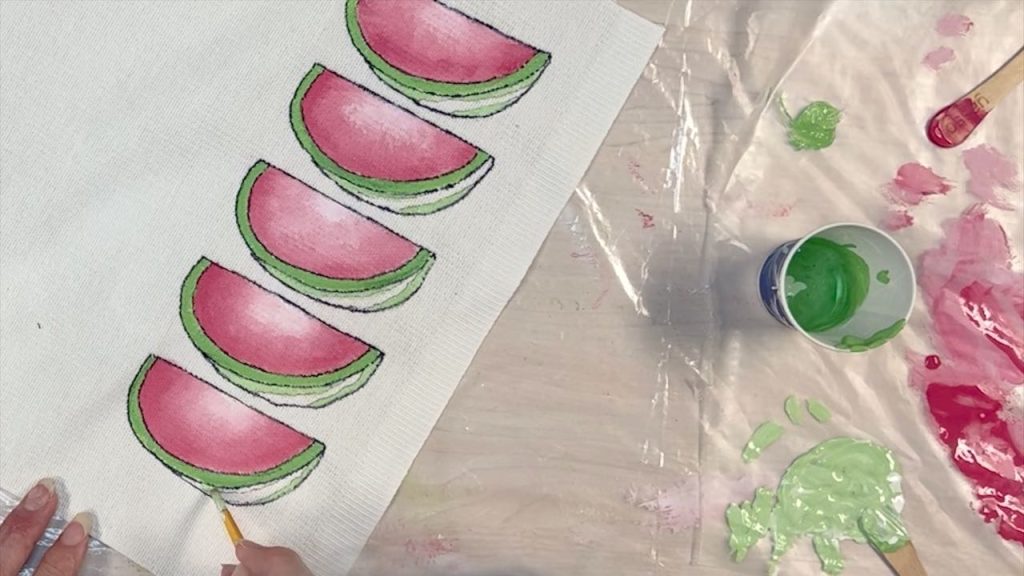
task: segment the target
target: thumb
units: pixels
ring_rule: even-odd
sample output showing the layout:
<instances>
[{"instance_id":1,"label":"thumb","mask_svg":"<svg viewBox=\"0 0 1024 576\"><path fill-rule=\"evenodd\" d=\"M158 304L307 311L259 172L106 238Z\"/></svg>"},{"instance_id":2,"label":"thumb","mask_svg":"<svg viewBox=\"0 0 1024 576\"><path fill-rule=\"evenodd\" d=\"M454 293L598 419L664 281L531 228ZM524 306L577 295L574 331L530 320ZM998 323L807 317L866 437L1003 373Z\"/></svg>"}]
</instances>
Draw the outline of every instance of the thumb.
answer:
<instances>
[{"instance_id":1,"label":"thumb","mask_svg":"<svg viewBox=\"0 0 1024 576\"><path fill-rule=\"evenodd\" d=\"M242 574L250 574L254 576L311 576L298 554L289 548L279 547L267 547L248 540L243 540L236 545L236 556L240 563L240 567L248 570Z\"/></svg>"}]
</instances>

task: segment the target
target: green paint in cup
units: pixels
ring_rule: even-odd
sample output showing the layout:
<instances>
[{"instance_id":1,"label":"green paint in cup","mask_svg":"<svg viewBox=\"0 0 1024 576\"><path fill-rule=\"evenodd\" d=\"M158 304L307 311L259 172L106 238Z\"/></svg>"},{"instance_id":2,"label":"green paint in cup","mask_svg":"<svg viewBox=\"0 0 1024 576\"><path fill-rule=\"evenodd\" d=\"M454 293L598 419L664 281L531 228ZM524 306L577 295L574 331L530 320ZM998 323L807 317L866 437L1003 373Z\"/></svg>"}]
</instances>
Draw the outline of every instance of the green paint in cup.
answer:
<instances>
[{"instance_id":1,"label":"green paint in cup","mask_svg":"<svg viewBox=\"0 0 1024 576\"><path fill-rule=\"evenodd\" d=\"M771 313L783 323L793 327L815 342L833 350L849 352L862 352L879 346L895 337L906 324L913 306L916 282L913 269L906 254L896 241L880 230L866 225L842 223L826 226L777 249L769 259L779 258L777 281L770 288L772 306L766 305Z\"/></svg>"},{"instance_id":2,"label":"green paint in cup","mask_svg":"<svg viewBox=\"0 0 1024 576\"><path fill-rule=\"evenodd\" d=\"M786 293L787 304L796 324L806 331L813 333L826 331L850 320L863 303L868 293L871 278L869 266L853 249L822 237L811 237L797 249L786 271L786 283L799 288Z\"/></svg>"}]
</instances>

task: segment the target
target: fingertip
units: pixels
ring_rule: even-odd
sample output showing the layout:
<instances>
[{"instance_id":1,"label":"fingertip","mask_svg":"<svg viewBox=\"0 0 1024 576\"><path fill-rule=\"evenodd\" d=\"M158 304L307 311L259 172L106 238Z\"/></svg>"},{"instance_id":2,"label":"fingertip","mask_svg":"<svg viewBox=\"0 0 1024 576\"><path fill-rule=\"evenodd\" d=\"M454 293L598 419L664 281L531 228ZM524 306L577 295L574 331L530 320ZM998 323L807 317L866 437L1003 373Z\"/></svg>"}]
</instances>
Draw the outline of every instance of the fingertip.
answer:
<instances>
[{"instance_id":1,"label":"fingertip","mask_svg":"<svg viewBox=\"0 0 1024 576\"><path fill-rule=\"evenodd\" d=\"M221 569L220 576L233 576L235 572L237 565L231 564L222 564Z\"/></svg>"},{"instance_id":2,"label":"fingertip","mask_svg":"<svg viewBox=\"0 0 1024 576\"><path fill-rule=\"evenodd\" d=\"M67 546L78 546L87 539L94 523L92 515L86 512L80 512L74 516L64 529L57 543Z\"/></svg>"},{"instance_id":3,"label":"fingertip","mask_svg":"<svg viewBox=\"0 0 1024 576\"><path fill-rule=\"evenodd\" d=\"M43 509L49 504L53 503L56 494L55 485L55 481L51 478L44 478L37 481L33 488L28 491L23 498L20 505L25 511L32 512L36 512Z\"/></svg>"},{"instance_id":4,"label":"fingertip","mask_svg":"<svg viewBox=\"0 0 1024 576\"><path fill-rule=\"evenodd\" d=\"M246 557L250 557L255 553L264 548L263 546L252 541L243 539L235 544L235 549L236 557L242 562Z\"/></svg>"}]
</instances>

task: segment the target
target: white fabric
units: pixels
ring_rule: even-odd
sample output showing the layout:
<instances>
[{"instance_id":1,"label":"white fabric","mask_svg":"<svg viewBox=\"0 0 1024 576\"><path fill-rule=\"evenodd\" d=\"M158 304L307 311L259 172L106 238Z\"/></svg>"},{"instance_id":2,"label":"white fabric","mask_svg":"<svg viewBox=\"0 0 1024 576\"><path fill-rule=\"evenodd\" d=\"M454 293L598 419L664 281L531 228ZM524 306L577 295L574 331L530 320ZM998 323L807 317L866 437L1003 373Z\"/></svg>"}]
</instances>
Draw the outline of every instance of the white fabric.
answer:
<instances>
[{"instance_id":1,"label":"white fabric","mask_svg":"<svg viewBox=\"0 0 1024 576\"><path fill-rule=\"evenodd\" d=\"M326 575L346 571L380 517L483 338L522 278L552 223L586 168L660 37L661 29L609 2L451 2L455 6L553 55L551 64L528 94L509 109L486 119L454 119L415 107L420 114L493 154L496 167L462 203L429 217L404 217L383 212L350 198L316 169L291 132L287 110L295 87L316 61L409 108L414 106L376 78L346 38L342 2L216 3L3 3L0 18L0 189L0 485L21 493L39 476L56 475L66 483L68 508L96 511L101 539L159 574L209 574L234 556L209 499L172 474L139 445L128 426L125 410L127 386L147 354L156 353L327 444L325 459L299 490L268 506L237 509L236 518L248 538L299 548L313 568ZM251 259L233 221L234 196L248 167L261 157L433 250L439 257L420 292L398 309L358 315L321 305L285 289ZM192 264L203 255L281 292L333 325L381 348L388 357L363 391L322 410L275 407L228 384L189 342L178 319L179 286Z\"/></svg>"}]
</instances>

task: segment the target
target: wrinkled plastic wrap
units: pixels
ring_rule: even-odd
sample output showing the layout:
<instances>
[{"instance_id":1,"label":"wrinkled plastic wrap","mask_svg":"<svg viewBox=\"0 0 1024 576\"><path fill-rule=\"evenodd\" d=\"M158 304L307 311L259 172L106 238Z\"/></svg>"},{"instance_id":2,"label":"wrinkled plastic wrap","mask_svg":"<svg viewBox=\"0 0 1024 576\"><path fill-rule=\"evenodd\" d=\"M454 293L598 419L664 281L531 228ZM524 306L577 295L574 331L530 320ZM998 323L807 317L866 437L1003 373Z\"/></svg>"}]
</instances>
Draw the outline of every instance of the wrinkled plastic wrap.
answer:
<instances>
[{"instance_id":1,"label":"wrinkled plastic wrap","mask_svg":"<svg viewBox=\"0 0 1024 576\"><path fill-rule=\"evenodd\" d=\"M822 349L775 322L762 308L755 291L756 270L771 249L832 220L879 224L888 207L881 189L902 162L920 161L956 183L955 191L915 210L916 225L896 235L914 259L941 239L940 223L968 206L958 151L938 151L924 140L923 126L930 113L971 88L1024 42L1021 6L1013 2L845 3L765 0L620 0L621 4L666 27L664 40L516 295L496 323L352 573L361 576L419 574L764 574L767 542L740 565L729 558L723 512L729 502L750 497L756 485L774 486L790 461L821 440L840 434L872 439L891 448L905 469L906 524L930 574L1019 573L1021 547L1003 542L971 509L971 495L940 444L917 393L908 387L906 351L928 351L928 316L920 302L908 328L893 344L863 355L842 355ZM812 100L828 100L844 111L835 144L828 150L795 152L785 145L785 128L774 99L782 92L792 112ZM1021 90L1008 97L971 142L989 142L1021 162ZM789 393L819 399L835 413L829 424L788 425L781 406ZM744 464L739 454L752 429L769 418L786 425L784 437L753 464ZM940 38L933 31L935 19L949 10L971 15L977 27L965 38ZM848 574L882 574L884 567L868 547L846 543ZM783 574L820 573L807 541L787 554ZM958 60L937 74L920 64L927 51L949 44ZM1021 254L1021 203L1009 211L993 210Z\"/></svg>"}]
</instances>

